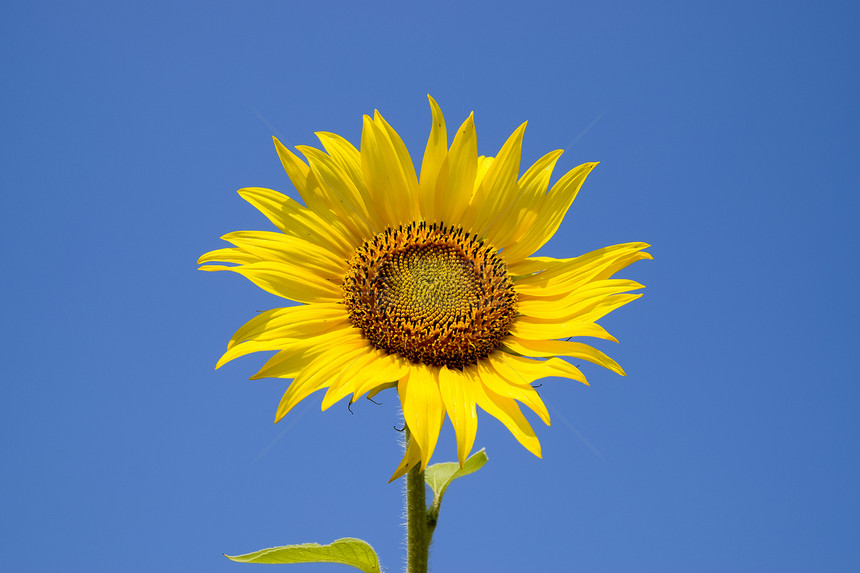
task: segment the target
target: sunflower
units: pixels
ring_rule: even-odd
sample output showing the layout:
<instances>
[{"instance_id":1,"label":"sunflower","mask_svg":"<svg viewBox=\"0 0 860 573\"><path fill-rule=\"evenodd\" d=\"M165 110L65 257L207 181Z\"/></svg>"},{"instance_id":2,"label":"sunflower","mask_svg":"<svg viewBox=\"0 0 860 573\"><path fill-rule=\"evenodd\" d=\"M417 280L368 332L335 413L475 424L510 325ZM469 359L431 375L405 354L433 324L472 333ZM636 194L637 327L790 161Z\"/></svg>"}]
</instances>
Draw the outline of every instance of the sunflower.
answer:
<instances>
[{"instance_id":1,"label":"sunflower","mask_svg":"<svg viewBox=\"0 0 860 573\"><path fill-rule=\"evenodd\" d=\"M431 459L446 413L455 430L460 464L467 458L477 435L477 406L501 421L527 450L540 457L540 443L517 402L528 406L548 426L549 413L531 383L543 377L558 376L589 384L582 372L559 355L590 361L624 376L620 366L601 351L569 338L588 337L618 341L595 321L641 296L639 283L611 277L635 261L651 258L644 243L618 244L565 260L531 256L553 236L595 162L579 165L548 187L553 168L563 151L550 151L519 176L525 122L507 140L495 157L479 156L473 114L459 127L449 148L445 121L438 105L431 97L432 126L418 177L403 140L378 112L363 118L360 150L335 133L316 133L324 150L297 145L304 161L274 138L278 157L305 205L275 191L262 188L242 188L238 194L262 212L280 231L239 231L221 237L234 247L215 250L198 259L206 271L228 270L241 274L266 291L299 304L263 312L238 329L216 367L257 351L277 351L251 379L268 377L293 379L277 407L276 422L311 393L324 389L323 410L349 395L351 401L396 386L411 439L393 480L420 462L422 470Z\"/></svg>"}]
</instances>

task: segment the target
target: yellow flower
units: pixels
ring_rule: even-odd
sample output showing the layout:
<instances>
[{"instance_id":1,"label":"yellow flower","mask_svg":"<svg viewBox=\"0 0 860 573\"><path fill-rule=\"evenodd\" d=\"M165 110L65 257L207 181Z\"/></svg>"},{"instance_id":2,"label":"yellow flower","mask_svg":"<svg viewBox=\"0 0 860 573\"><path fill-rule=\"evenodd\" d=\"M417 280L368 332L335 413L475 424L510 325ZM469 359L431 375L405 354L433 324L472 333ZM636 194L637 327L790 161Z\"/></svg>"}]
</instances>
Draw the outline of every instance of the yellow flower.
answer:
<instances>
[{"instance_id":1,"label":"yellow flower","mask_svg":"<svg viewBox=\"0 0 860 573\"><path fill-rule=\"evenodd\" d=\"M553 236L594 163L586 163L569 171L547 191L552 170L562 151L549 152L519 176L524 123L510 136L495 158L478 156L473 115L461 125L448 149L446 126L439 106L430 98L433 122L418 178L403 141L379 114L364 117L360 151L337 134L317 133L325 151L298 145L306 163L275 139L278 156L305 205L271 189L245 188L238 193L266 216L281 232L239 231L221 237L235 246L206 253L198 263L224 262L233 266L205 265L200 270L229 270L241 274L266 291L302 304L269 310L253 318L235 333L218 365L256 351L277 351L251 379L269 377L293 379L277 409L276 422L312 392L326 388L322 409L350 395L350 401L396 386L412 441L392 480L420 462L423 469L431 458L446 413L454 426L461 465L471 451L477 431L476 406L500 420L526 449L540 457L540 443L516 402L530 407L547 425L551 419L532 382L553 375L588 383L581 371L557 355L593 362L624 375L619 365L599 350L569 337L591 337L617 341L595 321L642 295L628 293L644 287L634 281L610 278L634 261L651 258L644 243L619 244L565 260L530 256Z\"/></svg>"}]
</instances>

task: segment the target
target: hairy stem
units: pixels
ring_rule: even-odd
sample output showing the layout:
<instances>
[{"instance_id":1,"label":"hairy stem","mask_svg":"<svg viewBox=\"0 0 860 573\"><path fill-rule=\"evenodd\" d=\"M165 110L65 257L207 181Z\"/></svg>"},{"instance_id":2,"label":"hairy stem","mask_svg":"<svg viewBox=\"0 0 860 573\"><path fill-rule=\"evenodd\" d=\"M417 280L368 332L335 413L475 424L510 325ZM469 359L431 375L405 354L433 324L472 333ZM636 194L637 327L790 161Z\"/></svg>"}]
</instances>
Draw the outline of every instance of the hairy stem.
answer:
<instances>
[{"instance_id":1,"label":"hairy stem","mask_svg":"<svg viewBox=\"0 0 860 573\"><path fill-rule=\"evenodd\" d=\"M427 573L428 565L430 538L431 534L428 530L424 472L418 463L407 473L406 480L407 549L407 573ZM407 427L406 432L406 445L407 449L412 438Z\"/></svg>"}]
</instances>

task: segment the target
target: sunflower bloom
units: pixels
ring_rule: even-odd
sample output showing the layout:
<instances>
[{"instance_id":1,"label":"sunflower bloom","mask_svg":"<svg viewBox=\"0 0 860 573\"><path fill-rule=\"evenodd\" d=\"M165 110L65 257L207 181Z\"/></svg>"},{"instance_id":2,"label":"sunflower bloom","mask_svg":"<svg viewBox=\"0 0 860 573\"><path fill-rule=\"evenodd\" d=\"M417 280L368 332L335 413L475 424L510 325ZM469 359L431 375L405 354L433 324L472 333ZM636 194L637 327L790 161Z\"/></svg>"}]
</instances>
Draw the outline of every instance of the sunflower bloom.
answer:
<instances>
[{"instance_id":1,"label":"sunflower bloom","mask_svg":"<svg viewBox=\"0 0 860 573\"><path fill-rule=\"evenodd\" d=\"M268 377L293 379L277 408L276 423L309 394L325 389L322 410L349 396L350 401L396 386L412 441L392 480L420 462L422 469L431 459L446 413L455 430L460 464L467 458L477 435L477 406L501 421L524 447L540 458L540 443L518 404L526 405L547 425L551 419L532 382L547 376L565 377L589 384L581 371L559 356L590 361L624 376L620 366L601 351L571 338L588 337L618 341L596 322L608 313L640 297L641 283L611 277L635 261L651 258L644 243L623 243L564 260L531 256L553 236L595 162L579 165L549 187L552 170L563 151L549 152L519 176L525 122L509 138L494 158L478 156L473 114L457 130L450 148L443 114L430 97L433 123L418 177L404 142L378 112L364 119L359 150L337 134L316 133L324 150L297 145L304 161L275 139L276 152L305 205L275 191L262 188L242 188L238 194L262 212L280 231L239 231L221 237L234 246L209 252L198 259L205 271L227 270L241 274L266 291L299 304L263 312L239 328L216 366L257 351L277 351L251 379Z\"/></svg>"}]
</instances>

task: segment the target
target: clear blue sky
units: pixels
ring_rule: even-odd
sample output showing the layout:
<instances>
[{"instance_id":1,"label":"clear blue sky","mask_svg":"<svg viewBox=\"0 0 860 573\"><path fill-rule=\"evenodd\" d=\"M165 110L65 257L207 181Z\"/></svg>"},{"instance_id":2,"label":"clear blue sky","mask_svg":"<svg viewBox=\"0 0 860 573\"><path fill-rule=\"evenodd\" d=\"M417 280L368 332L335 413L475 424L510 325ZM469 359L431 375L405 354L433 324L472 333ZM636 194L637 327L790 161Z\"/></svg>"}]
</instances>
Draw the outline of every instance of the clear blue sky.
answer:
<instances>
[{"instance_id":1,"label":"clear blue sky","mask_svg":"<svg viewBox=\"0 0 860 573\"><path fill-rule=\"evenodd\" d=\"M318 394L276 426L272 422L285 380L247 381L263 360L252 356L212 371L231 333L255 312L281 303L238 276L196 272L197 256L221 245L218 236L236 230L271 228L235 191L258 185L293 192L271 145L274 132L287 144L316 144L313 130L335 131L358 143L362 115L378 108L420 158L431 122L425 94L433 94L453 124L475 111L480 152L492 155L521 121L529 120L524 152L529 163L550 149L567 148L559 168L601 160L545 255L570 256L609 244L647 240L656 260L638 263L623 274L647 285L646 296L604 322L622 343L600 345L627 369L628 378L585 365L591 389L566 380L546 379L541 390L555 422L537 425L545 459L533 458L492 418L481 416L476 447L486 447L491 460L482 472L454 484L446 497L431 557L435 571L704 571L856 571L860 569L858 469L857 257L860 103L858 8L850 3L528 2L414 4L401 2L9 3L0 19L3 88L0 93L3 271L1 294L3 397L0 401L0 568L10 571L236 571L254 566L229 563L222 556L280 544L358 536L374 545L390 573L402 566L401 486L386 482L398 460L396 395L320 413ZM446 425L434 460L455 459L453 431ZM287 571L346 572L338 565L297 565Z\"/></svg>"}]
</instances>

